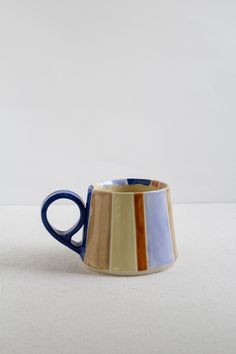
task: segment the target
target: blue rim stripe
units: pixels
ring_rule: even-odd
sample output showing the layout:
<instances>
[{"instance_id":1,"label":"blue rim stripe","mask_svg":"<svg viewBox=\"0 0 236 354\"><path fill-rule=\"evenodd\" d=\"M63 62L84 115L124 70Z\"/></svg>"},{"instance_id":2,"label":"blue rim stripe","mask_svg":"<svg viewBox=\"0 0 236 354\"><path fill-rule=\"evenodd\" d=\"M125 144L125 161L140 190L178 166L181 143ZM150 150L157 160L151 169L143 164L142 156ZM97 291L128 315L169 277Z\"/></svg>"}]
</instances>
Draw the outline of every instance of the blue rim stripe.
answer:
<instances>
[{"instance_id":1,"label":"blue rim stripe","mask_svg":"<svg viewBox=\"0 0 236 354\"><path fill-rule=\"evenodd\" d=\"M131 178L127 178L127 181L129 185L139 184L144 185L149 185L151 184L151 180L149 179L143 179Z\"/></svg>"}]
</instances>

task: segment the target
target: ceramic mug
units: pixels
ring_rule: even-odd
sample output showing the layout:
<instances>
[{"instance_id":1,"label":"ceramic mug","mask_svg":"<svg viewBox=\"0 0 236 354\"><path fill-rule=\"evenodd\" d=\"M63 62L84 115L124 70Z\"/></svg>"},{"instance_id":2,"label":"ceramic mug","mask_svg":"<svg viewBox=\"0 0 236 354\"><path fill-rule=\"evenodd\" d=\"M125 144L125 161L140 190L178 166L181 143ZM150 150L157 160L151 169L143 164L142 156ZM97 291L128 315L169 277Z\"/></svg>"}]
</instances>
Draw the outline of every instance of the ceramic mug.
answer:
<instances>
[{"instance_id":1,"label":"ceramic mug","mask_svg":"<svg viewBox=\"0 0 236 354\"><path fill-rule=\"evenodd\" d=\"M93 270L104 273L119 275L139 275L161 271L173 265L177 257L172 211L169 186L165 183L156 180L127 178L107 181L89 186L86 207L78 194L65 190L57 191L49 195L42 204L41 216L43 224L47 230L54 238L80 255L84 264ZM51 203L61 198L71 200L80 208L80 218L76 224L66 231L57 230L50 224L47 218L47 210ZM72 237L84 225L82 242L78 245L73 242Z\"/></svg>"}]
</instances>

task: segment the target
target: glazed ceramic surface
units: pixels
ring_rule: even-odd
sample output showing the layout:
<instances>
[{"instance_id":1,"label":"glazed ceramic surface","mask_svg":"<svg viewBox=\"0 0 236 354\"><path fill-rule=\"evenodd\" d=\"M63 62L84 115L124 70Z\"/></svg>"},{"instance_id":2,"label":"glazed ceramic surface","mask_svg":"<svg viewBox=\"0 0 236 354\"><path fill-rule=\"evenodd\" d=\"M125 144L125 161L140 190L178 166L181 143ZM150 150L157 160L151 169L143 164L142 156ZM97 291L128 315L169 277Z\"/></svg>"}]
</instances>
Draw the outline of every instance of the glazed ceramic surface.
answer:
<instances>
[{"instance_id":1,"label":"glazed ceramic surface","mask_svg":"<svg viewBox=\"0 0 236 354\"><path fill-rule=\"evenodd\" d=\"M79 254L86 265L96 271L118 275L137 275L161 271L171 266L176 261L177 255L173 220L169 185L156 180L128 178L108 181L91 185L88 190L87 202L85 207L81 198L75 193L68 191L57 191L48 196L43 203L41 214L43 224L53 237ZM81 211L80 219L73 227L66 231L58 231L50 225L47 218L47 210L50 204L60 198L66 198L75 202ZM83 242L78 246L70 239L84 224Z\"/></svg>"}]
</instances>

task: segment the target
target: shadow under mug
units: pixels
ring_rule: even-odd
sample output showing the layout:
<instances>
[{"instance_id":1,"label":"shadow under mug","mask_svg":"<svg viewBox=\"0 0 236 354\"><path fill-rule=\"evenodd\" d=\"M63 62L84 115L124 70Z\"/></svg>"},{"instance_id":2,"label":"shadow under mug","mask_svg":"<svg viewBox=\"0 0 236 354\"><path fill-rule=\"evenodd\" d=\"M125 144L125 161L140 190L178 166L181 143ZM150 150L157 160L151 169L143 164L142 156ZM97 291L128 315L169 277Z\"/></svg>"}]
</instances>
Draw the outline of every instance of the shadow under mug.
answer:
<instances>
[{"instance_id":1,"label":"shadow under mug","mask_svg":"<svg viewBox=\"0 0 236 354\"><path fill-rule=\"evenodd\" d=\"M88 190L86 208L80 196L73 192L65 190L56 191L48 196L43 202L41 212L42 221L46 229L54 238L80 255L84 264L93 270L104 273L118 275L138 275L162 271L173 265L177 257L176 245L169 186L165 183L155 180L131 178L106 181L89 186ZM59 199L68 199L74 202L80 210L80 218L71 228L65 231L56 230L49 222L47 216L47 211L51 203ZM82 241L79 245L72 241L72 236L78 232L83 225L84 227Z\"/></svg>"}]
</instances>

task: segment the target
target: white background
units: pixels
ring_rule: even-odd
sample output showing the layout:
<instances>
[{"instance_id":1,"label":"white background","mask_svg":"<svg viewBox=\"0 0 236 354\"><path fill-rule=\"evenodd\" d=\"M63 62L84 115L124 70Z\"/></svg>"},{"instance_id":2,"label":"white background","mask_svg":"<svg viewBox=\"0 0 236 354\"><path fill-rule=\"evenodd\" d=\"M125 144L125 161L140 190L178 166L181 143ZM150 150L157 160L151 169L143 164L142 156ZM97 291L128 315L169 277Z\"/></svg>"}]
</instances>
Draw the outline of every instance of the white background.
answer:
<instances>
[{"instance_id":1,"label":"white background","mask_svg":"<svg viewBox=\"0 0 236 354\"><path fill-rule=\"evenodd\" d=\"M0 0L0 205L0 310L0 354L211 354L236 354L236 256L236 203L236 187L235 135L236 123L236 0L152 0L96 0ZM173 209L179 257L174 267L164 272L141 277L110 277L87 270L78 256L48 235L40 220L40 203L47 194L55 189L66 188L74 190L85 197L88 185L94 181L128 176L156 178L171 183L174 202L191 204L174 204ZM58 206L50 208L49 219L60 229L71 226L78 217L76 207ZM75 235L76 240L81 235L81 231Z\"/></svg>"},{"instance_id":2,"label":"white background","mask_svg":"<svg viewBox=\"0 0 236 354\"><path fill-rule=\"evenodd\" d=\"M60 0L24 1L0 0L0 169L0 204L39 204L46 194L56 189L65 188L71 189L85 196L88 185L98 180L123 177L147 177L160 179L171 183L174 202L236 202L235 128L236 52L236 2L232 0L128 1L96 1Z\"/></svg>"}]
</instances>

